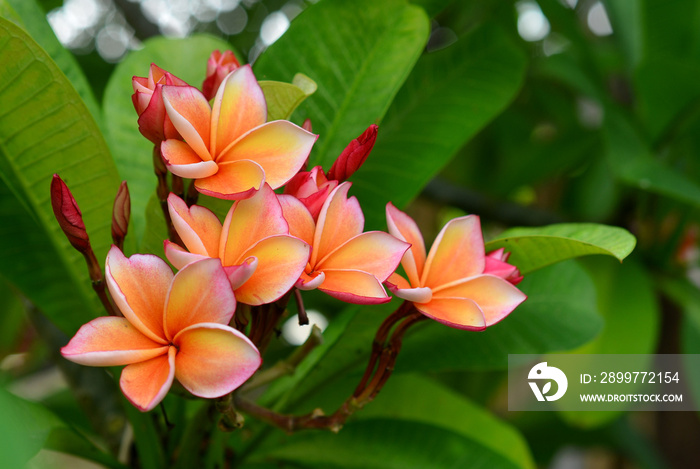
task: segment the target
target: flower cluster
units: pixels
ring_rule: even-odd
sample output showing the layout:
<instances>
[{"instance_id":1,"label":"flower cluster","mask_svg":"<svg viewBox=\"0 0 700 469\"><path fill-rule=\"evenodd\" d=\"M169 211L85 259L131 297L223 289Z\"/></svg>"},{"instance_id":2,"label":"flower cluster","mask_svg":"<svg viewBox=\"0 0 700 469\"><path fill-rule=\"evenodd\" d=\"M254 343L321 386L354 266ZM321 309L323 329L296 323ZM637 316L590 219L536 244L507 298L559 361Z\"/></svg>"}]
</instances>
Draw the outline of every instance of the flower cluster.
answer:
<instances>
[{"instance_id":1,"label":"flower cluster","mask_svg":"<svg viewBox=\"0 0 700 469\"><path fill-rule=\"evenodd\" d=\"M410 310L456 328L481 330L501 320L526 298L514 285L522 278L502 250L486 254L478 217L472 215L452 220L442 230L427 257L423 239L414 220L391 204L387 205L388 232L364 231L364 216L357 198L348 195L352 184L347 180L365 162L378 135L374 124L347 146L327 173L319 165L306 172L306 161L318 136L286 120L267 121L266 98L249 65L240 66L233 53L215 51L207 65L207 75L201 91L153 64L147 77L133 77L133 101L141 133L155 145L156 153L174 177L192 179L189 195L171 193L161 200L172 238L164 241L164 254L177 273L159 256L135 254L127 258L120 250L129 219L128 194L124 185L116 200L113 227L115 243L107 256L104 276L111 299L102 298L107 307L114 303L115 316L97 318L82 327L62 350L63 356L77 363L94 366L124 366L119 384L126 397L143 412L154 408L164 398L176 378L192 395L209 398L226 396L251 378L261 365L261 352L292 294L317 289L337 299L354 304L376 304L391 301L387 290L406 300ZM78 207L61 181L52 192L57 218L75 246L89 245ZM211 210L194 203L197 193L233 201L223 222ZM237 304L248 304L242 317L234 317ZM401 264L407 278L395 272Z\"/></svg>"}]
</instances>

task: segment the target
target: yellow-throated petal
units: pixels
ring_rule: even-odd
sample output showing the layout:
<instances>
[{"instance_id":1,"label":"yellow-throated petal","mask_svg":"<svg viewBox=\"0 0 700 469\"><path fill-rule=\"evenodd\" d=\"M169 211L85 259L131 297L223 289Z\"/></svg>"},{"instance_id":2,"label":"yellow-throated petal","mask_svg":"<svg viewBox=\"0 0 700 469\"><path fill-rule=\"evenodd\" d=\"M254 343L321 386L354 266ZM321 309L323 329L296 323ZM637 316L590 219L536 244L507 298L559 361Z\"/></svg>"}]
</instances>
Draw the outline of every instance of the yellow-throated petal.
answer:
<instances>
[{"instance_id":1,"label":"yellow-throated petal","mask_svg":"<svg viewBox=\"0 0 700 469\"><path fill-rule=\"evenodd\" d=\"M414 302L414 306L421 312L427 316L437 321L454 328L469 330L481 330L485 329L487 325L482 311L474 301L462 298L437 298L433 296L431 301L424 304Z\"/></svg>"},{"instance_id":2,"label":"yellow-throated petal","mask_svg":"<svg viewBox=\"0 0 700 469\"><path fill-rule=\"evenodd\" d=\"M387 233L376 231L361 234L352 238L326 256L325 258L317 262L315 268L319 270L337 269L346 270L360 270L371 274L381 282L387 279L396 269L409 245Z\"/></svg>"},{"instance_id":3,"label":"yellow-throated petal","mask_svg":"<svg viewBox=\"0 0 700 469\"><path fill-rule=\"evenodd\" d=\"M256 270L248 280L235 290L235 294L238 301L251 305L259 305L275 301L291 289L299 278L308 262L310 247L303 240L287 235L277 235L262 239L248 250L244 255L256 257L258 264Z\"/></svg>"},{"instance_id":4,"label":"yellow-throated petal","mask_svg":"<svg viewBox=\"0 0 700 469\"><path fill-rule=\"evenodd\" d=\"M99 317L82 326L68 344L61 349L61 353L66 359L83 365L94 366L120 366L147 360L166 353L169 346L153 341L144 335L125 318L117 317Z\"/></svg>"},{"instance_id":5,"label":"yellow-throated petal","mask_svg":"<svg viewBox=\"0 0 700 469\"><path fill-rule=\"evenodd\" d=\"M167 114L176 129L189 145L203 161L209 161L214 159L210 151L211 109L206 99L199 90L190 86L173 86L165 85L162 89L162 94Z\"/></svg>"},{"instance_id":6,"label":"yellow-throated petal","mask_svg":"<svg viewBox=\"0 0 700 469\"><path fill-rule=\"evenodd\" d=\"M168 353L143 362L128 365L123 369L120 380L120 386L125 396L135 407L144 412L151 410L161 402L171 387L175 374L175 355L177 351L175 347L169 346Z\"/></svg>"},{"instance_id":7,"label":"yellow-throated petal","mask_svg":"<svg viewBox=\"0 0 700 469\"><path fill-rule=\"evenodd\" d=\"M210 257L218 257L218 253L221 235L222 225L217 216L210 210L204 207L194 205L190 207L179 197L171 193L168 197L168 206L173 225L187 248L191 253L203 255Z\"/></svg>"},{"instance_id":8,"label":"yellow-throated petal","mask_svg":"<svg viewBox=\"0 0 700 469\"><path fill-rule=\"evenodd\" d=\"M304 204L294 196L286 194L280 194L278 199L282 208L284 217L289 226L289 234L301 239L310 245L313 243L315 228L315 223L311 214Z\"/></svg>"},{"instance_id":9,"label":"yellow-throated petal","mask_svg":"<svg viewBox=\"0 0 700 469\"><path fill-rule=\"evenodd\" d=\"M435 240L428 254L420 285L430 287L434 290L440 286L461 279L481 274L485 266L485 252L479 217L474 215L470 215L451 220L443 228Z\"/></svg>"},{"instance_id":10,"label":"yellow-throated petal","mask_svg":"<svg viewBox=\"0 0 700 469\"><path fill-rule=\"evenodd\" d=\"M263 169L257 164L251 161L244 160L229 163L219 164L217 173L211 176L204 178L195 180L195 186L198 191L204 194L217 198L229 200L237 200L249 198L265 183L265 174Z\"/></svg>"},{"instance_id":11,"label":"yellow-throated petal","mask_svg":"<svg viewBox=\"0 0 700 469\"><path fill-rule=\"evenodd\" d=\"M246 258L250 256L245 253L259 241L270 236L282 234L288 234L288 225L283 215L282 209L275 193L268 185L264 184L254 196L244 200L237 201L230 209L223 224L221 243L219 247L219 253L224 265L238 265Z\"/></svg>"},{"instance_id":12,"label":"yellow-throated petal","mask_svg":"<svg viewBox=\"0 0 700 469\"><path fill-rule=\"evenodd\" d=\"M402 240L412 245L404 255L401 263L408 277L410 284L414 287L420 287L420 279L423 271L426 258L426 253L424 241L421 233L417 225L413 219L403 212L394 207L392 203L388 203L386 207L386 213L388 229L389 233Z\"/></svg>"},{"instance_id":13,"label":"yellow-throated petal","mask_svg":"<svg viewBox=\"0 0 700 469\"><path fill-rule=\"evenodd\" d=\"M197 324L180 332L174 339L174 343L179 349L175 362L176 376L179 382L194 395L206 398L216 398L231 392L250 378L260 366L261 360L259 352L249 339L233 328L219 324Z\"/></svg>"},{"instance_id":14,"label":"yellow-throated petal","mask_svg":"<svg viewBox=\"0 0 700 469\"><path fill-rule=\"evenodd\" d=\"M194 324L204 322L211 323L228 324L235 311L236 301L228 279L218 258L214 259L206 259L189 264L177 273L173 280L166 305L165 324L166 336L171 340L180 331Z\"/></svg>"},{"instance_id":15,"label":"yellow-throated petal","mask_svg":"<svg viewBox=\"0 0 700 469\"><path fill-rule=\"evenodd\" d=\"M197 179L211 176L217 173L218 169L218 165L212 160L207 161L202 159L187 143L174 139L169 139L161 142L161 151L167 167L172 173L181 177Z\"/></svg>"},{"instance_id":16,"label":"yellow-throated petal","mask_svg":"<svg viewBox=\"0 0 700 469\"><path fill-rule=\"evenodd\" d=\"M475 302L481 309L485 318L486 326L490 326L500 321L505 317L527 298L525 294L509 282L499 277L488 275L480 275L454 284L445 288L438 288L433 291L435 297L452 297L467 298Z\"/></svg>"},{"instance_id":17,"label":"yellow-throated petal","mask_svg":"<svg viewBox=\"0 0 700 469\"><path fill-rule=\"evenodd\" d=\"M215 155L220 155L226 147L250 130L265 123L267 119L267 107L264 95L249 65L244 65L227 75L221 84L213 101L211 137L212 143L211 147Z\"/></svg>"},{"instance_id":18,"label":"yellow-throated petal","mask_svg":"<svg viewBox=\"0 0 700 469\"><path fill-rule=\"evenodd\" d=\"M386 293L379 280L372 275L364 272L353 270L324 270L325 280L318 289L345 302L357 304L376 304L388 302L391 298Z\"/></svg>"},{"instance_id":19,"label":"yellow-throated petal","mask_svg":"<svg viewBox=\"0 0 700 469\"><path fill-rule=\"evenodd\" d=\"M116 246L112 246L108 254L106 262L106 282L112 297L125 318L143 334L156 342L163 344L167 343L163 328L163 322L164 308L167 295L173 276L171 269L162 259L153 255L142 255L136 254L127 259Z\"/></svg>"},{"instance_id":20,"label":"yellow-throated petal","mask_svg":"<svg viewBox=\"0 0 700 469\"><path fill-rule=\"evenodd\" d=\"M217 163L233 161L248 160L254 161L264 169L266 180L273 189L280 187L292 178L300 169L306 160L316 140L317 136L287 121L274 121L262 125L252 130L231 145L217 157Z\"/></svg>"},{"instance_id":21,"label":"yellow-throated petal","mask_svg":"<svg viewBox=\"0 0 700 469\"><path fill-rule=\"evenodd\" d=\"M313 267L317 262L350 239L362 233L364 225L364 216L356 197L347 198L347 194L351 185L348 181L336 187L325 201L318 218L313 244L313 249L310 262Z\"/></svg>"}]
</instances>

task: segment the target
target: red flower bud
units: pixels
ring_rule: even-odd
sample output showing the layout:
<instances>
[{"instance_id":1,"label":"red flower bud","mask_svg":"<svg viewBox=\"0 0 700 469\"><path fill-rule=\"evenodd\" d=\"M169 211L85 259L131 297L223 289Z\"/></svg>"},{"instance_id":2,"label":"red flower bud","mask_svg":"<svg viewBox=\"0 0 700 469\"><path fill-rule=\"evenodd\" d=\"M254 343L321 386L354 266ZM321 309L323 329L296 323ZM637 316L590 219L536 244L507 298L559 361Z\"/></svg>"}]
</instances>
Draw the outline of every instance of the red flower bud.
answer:
<instances>
[{"instance_id":1,"label":"red flower bud","mask_svg":"<svg viewBox=\"0 0 700 469\"><path fill-rule=\"evenodd\" d=\"M153 64L152 63L147 77L132 77L132 86L135 92L132 96L132 101L139 116L138 123L140 132L156 145L167 138L179 138L179 134L172 124L166 112L162 97L161 89L163 85L188 86L186 82Z\"/></svg>"},{"instance_id":2,"label":"red flower bud","mask_svg":"<svg viewBox=\"0 0 700 469\"><path fill-rule=\"evenodd\" d=\"M335 180L339 182L345 181L356 171L357 171L364 162L374 146L376 140L378 125L372 124L358 137L350 142L331 167L327 174L328 179Z\"/></svg>"},{"instance_id":3,"label":"red flower bud","mask_svg":"<svg viewBox=\"0 0 700 469\"><path fill-rule=\"evenodd\" d=\"M53 210L56 218L61 228L74 248L84 254L90 249L90 241L82 218L82 214L75 200L67 186L57 174L54 174L51 185L51 201Z\"/></svg>"},{"instance_id":4,"label":"red flower bud","mask_svg":"<svg viewBox=\"0 0 700 469\"><path fill-rule=\"evenodd\" d=\"M206 78L203 83L202 88L202 92L207 100L211 100L216 94L220 85L225 77L234 70L240 67L240 64L232 51L228 50L222 54L219 50L215 50L210 56L208 60Z\"/></svg>"},{"instance_id":5,"label":"red flower bud","mask_svg":"<svg viewBox=\"0 0 700 469\"><path fill-rule=\"evenodd\" d=\"M485 265L484 274L488 274L503 278L512 284L516 285L521 282L523 278L516 266L507 263L510 253L505 252L504 248L500 248L485 255Z\"/></svg>"},{"instance_id":6,"label":"red flower bud","mask_svg":"<svg viewBox=\"0 0 700 469\"><path fill-rule=\"evenodd\" d=\"M306 118L302 124L302 127L303 129L309 131L307 132L312 132L312 124L310 119L308 117L307 120Z\"/></svg>"},{"instance_id":7,"label":"red flower bud","mask_svg":"<svg viewBox=\"0 0 700 469\"><path fill-rule=\"evenodd\" d=\"M338 184L338 182L333 180L329 181L324 174L321 166L316 166L310 171L301 171L294 176L285 186L284 193L292 195L301 201L309 211L315 220L316 220L325 201L329 195Z\"/></svg>"},{"instance_id":8,"label":"red flower bud","mask_svg":"<svg viewBox=\"0 0 700 469\"><path fill-rule=\"evenodd\" d=\"M123 241L128 231L128 227L130 216L130 195L126 181L123 181L121 184L114 201L112 219L112 237L115 245L121 248L123 247Z\"/></svg>"}]
</instances>

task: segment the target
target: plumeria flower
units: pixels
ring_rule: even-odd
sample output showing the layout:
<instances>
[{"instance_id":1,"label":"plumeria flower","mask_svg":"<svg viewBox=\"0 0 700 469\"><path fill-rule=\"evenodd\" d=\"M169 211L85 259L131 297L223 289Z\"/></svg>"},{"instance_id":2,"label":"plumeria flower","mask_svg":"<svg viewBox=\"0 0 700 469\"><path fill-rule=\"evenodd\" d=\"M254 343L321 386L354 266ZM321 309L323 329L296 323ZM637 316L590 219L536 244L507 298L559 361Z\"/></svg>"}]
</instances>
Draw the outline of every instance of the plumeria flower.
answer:
<instances>
[{"instance_id":1,"label":"plumeria flower","mask_svg":"<svg viewBox=\"0 0 700 469\"><path fill-rule=\"evenodd\" d=\"M281 120L266 123L267 113L266 101L249 65L245 65L228 74L217 91L212 108L203 94L194 87L164 86L162 90L163 99L169 118L184 140L168 139L161 144L161 153L169 170L178 176L195 179L195 187L201 193L223 199L236 200L250 197L266 182L274 189L280 187L297 173L305 161L317 137L290 122Z\"/></svg>"},{"instance_id":2,"label":"plumeria flower","mask_svg":"<svg viewBox=\"0 0 700 469\"><path fill-rule=\"evenodd\" d=\"M64 357L76 363L92 366L126 366L121 373L120 386L124 394L131 403L142 411L151 410L163 400L175 378L189 391L197 397L214 398L230 393L251 377L261 364L260 354L251 341L240 332L228 326L234 314L236 302L225 273L218 259L206 259L189 265L175 275L163 260L153 255L135 255L127 258L113 245L106 259L106 280L111 295L124 317L100 317L84 325L61 351Z\"/></svg>"},{"instance_id":3,"label":"plumeria flower","mask_svg":"<svg viewBox=\"0 0 700 469\"><path fill-rule=\"evenodd\" d=\"M235 202L228 213L223 226L215 214L206 208L194 205L189 209L183 200L171 193L168 199L168 204L173 224L187 249L166 240L164 244L166 257L176 268L180 269L192 262L207 258L220 258L238 301L252 305L259 305L275 301L292 288L306 266L309 257L310 247L306 242L289 234L289 226L283 215L277 196L266 183L253 197Z\"/></svg>"},{"instance_id":4,"label":"plumeria flower","mask_svg":"<svg viewBox=\"0 0 700 469\"><path fill-rule=\"evenodd\" d=\"M226 50L223 54L218 50L214 50L207 61L206 77L202 85L202 92L208 101L213 98L224 78L232 71L240 67L240 64L234 54L231 50Z\"/></svg>"},{"instance_id":5,"label":"plumeria flower","mask_svg":"<svg viewBox=\"0 0 700 469\"><path fill-rule=\"evenodd\" d=\"M409 280L397 274L393 274L386 283L390 290L397 296L412 302L421 313L446 325L460 329L481 330L500 321L526 299L525 295L509 282L499 276L484 272L487 264L479 217L472 215L453 219L442 228L427 256L422 235L413 219L389 203L386 209L389 232L401 240L411 243L411 247L404 256L401 263Z\"/></svg>"},{"instance_id":6,"label":"plumeria flower","mask_svg":"<svg viewBox=\"0 0 700 469\"><path fill-rule=\"evenodd\" d=\"M162 97L162 89L163 85L176 86L189 86L186 82L155 65L151 64L149 70L148 77L132 77L132 86L134 91L132 102L139 116L138 123L140 132L154 144L160 144L163 140L179 138L179 134L172 124L166 113Z\"/></svg>"},{"instance_id":7,"label":"plumeria flower","mask_svg":"<svg viewBox=\"0 0 700 469\"><path fill-rule=\"evenodd\" d=\"M300 238L312 245L311 257L297 284L297 288L304 290L318 289L336 298L350 303L363 304L374 304L386 302L390 300L382 284L396 268L409 245L386 233L377 231L363 233L364 217L356 197L347 198L347 194L351 184L347 181L335 188L323 204L316 224L308 209L297 199L290 195L278 196L284 211L284 216L288 220L291 234Z\"/></svg>"}]
</instances>

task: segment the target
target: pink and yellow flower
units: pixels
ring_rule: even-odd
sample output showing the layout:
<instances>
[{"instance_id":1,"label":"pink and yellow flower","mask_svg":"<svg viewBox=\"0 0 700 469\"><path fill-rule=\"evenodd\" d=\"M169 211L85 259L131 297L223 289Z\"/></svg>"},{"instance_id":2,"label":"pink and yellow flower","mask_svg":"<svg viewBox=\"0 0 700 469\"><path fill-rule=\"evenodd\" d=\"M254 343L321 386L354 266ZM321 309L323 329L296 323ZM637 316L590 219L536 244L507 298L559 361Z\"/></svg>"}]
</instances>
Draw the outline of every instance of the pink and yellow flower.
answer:
<instances>
[{"instance_id":1,"label":"pink and yellow flower","mask_svg":"<svg viewBox=\"0 0 700 469\"><path fill-rule=\"evenodd\" d=\"M168 116L184 141L170 138L161 144L161 153L169 170L178 176L195 179L195 186L198 191L207 195L230 200L250 197L266 182L274 189L280 187L297 173L305 161L317 137L290 122L281 120L266 123L267 108L264 96L248 64L230 73L221 84L211 107L203 94L194 87L164 86L162 90L163 99Z\"/></svg>"},{"instance_id":2,"label":"pink and yellow flower","mask_svg":"<svg viewBox=\"0 0 700 469\"><path fill-rule=\"evenodd\" d=\"M448 222L438 235L427 257L423 238L414 220L389 203L386 209L389 232L398 238L412 244L401 261L408 280L395 273L387 280L387 286L397 296L412 302L417 309L427 316L449 326L461 329L482 330L500 321L527 298L522 292L505 279L484 271L487 264L479 218L474 215L457 218Z\"/></svg>"},{"instance_id":3,"label":"pink and yellow flower","mask_svg":"<svg viewBox=\"0 0 700 469\"><path fill-rule=\"evenodd\" d=\"M207 258L220 258L238 301L252 305L259 305L275 301L292 288L306 266L309 257L310 247L306 242L289 234L289 228L277 196L269 186L265 184L254 196L234 203L228 213L223 226L215 214L206 208L195 205L189 208L180 198L171 193L167 200L173 224L187 250L176 244L166 240L164 244L166 257L179 270L191 262Z\"/></svg>"},{"instance_id":4,"label":"pink and yellow flower","mask_svg":"<svg viewBox=\"0 0 700 469\"><path fill-rule=\"evenodd\" d=\"M160 144L163 140L179 138L179 134L167 116L162 97L162 89L163 85L176 86L189 86L186 82L153 64L150 65L148 77L132 77L132 86L134 90L132 101L139 117L138 122L140 132L154 144Z\"/></svg>"},{"instance_id":5,"label":"pink and yellow flower","mask_svg":"<svg viewBox=\"0 0 700 469\"><path fill-rule=\"evenodd\" d=\"M324 202L316 223L304 204L291 195L280 195L279 199L290 227L290 234L301 238L312 246L310 259L297 284L297 288L304 290L318 289L336 298L350 303L363 304L374 304L386 302L390 300L382 284L396 268L409 245L386 233L376 231L363 233L364 217L356 197L347 198L347 194L351 184L346 182L335 188Z\"/></svg>"},{"instance_id":6,"label":"pink and yellow flower","mask_svg":"<svg viewBox=\"0 0 700 469\"><path fill-rule=\"evenodd\" d=\"M261 364L260 353L248 338L228 325L234 314L236 302L228 281L219 260L207 259L188 265L175 275L164 261L154 255L136 255L126 258L119 249L113 246L106 259L106 280L111 295L124 317L100 317L84 325L61 351L64 357L76 363L92 366L126 366L121 373L120 387L130 402L142 411L152 410L165 397L175 378L189 391L196 396L207 398L220 397L233 391L251 377Z\"/></svg>"}]
</instances>

